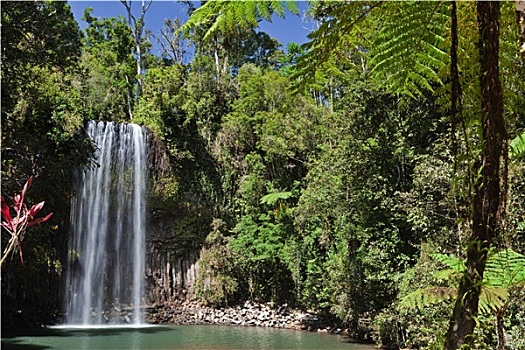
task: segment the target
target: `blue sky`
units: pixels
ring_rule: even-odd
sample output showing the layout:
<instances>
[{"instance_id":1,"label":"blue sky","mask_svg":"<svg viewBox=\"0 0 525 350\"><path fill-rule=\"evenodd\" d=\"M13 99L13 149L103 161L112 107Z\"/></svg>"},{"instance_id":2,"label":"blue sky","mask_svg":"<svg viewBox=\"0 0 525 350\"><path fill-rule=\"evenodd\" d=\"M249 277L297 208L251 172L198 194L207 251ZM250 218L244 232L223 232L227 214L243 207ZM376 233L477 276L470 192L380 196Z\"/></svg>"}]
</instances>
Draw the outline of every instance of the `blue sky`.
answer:
<instances>
[{"instance_id":1,"label":"blue sky","mask_svg":"<svg viewBox=\"0 0 525 350\"><path fill-rule=\"evenodd\" d=\"M299 2L300 14L299 16L288 13L284 19L274 15L271 22L260 22L260 29L268 33L271 37L277 39L285 49L288 42L295 42L302 44L308 41L307 37L308 33L314 29L314 23L304 21L304 16L307 6L306 2ZM154 0L146 15L145 20L146 28L150 29L153 34L157 34L162 26L165 18L173 19L178 18L183 22L187 18L185 5L173 0ZM91 7L94 9L93 16L102 18L107 17L115 17L119 15L127 17L125 7L118 1L69 1L74 16L82 30L88 25L81 18L85 8ZM133 2L133 10L137 17L140 15L141 0L137 0ZM154 45L154 53L157 54L158 47ZM196 5L200 4L200 1L195 1Z\"/></svg>"}]
</instances>

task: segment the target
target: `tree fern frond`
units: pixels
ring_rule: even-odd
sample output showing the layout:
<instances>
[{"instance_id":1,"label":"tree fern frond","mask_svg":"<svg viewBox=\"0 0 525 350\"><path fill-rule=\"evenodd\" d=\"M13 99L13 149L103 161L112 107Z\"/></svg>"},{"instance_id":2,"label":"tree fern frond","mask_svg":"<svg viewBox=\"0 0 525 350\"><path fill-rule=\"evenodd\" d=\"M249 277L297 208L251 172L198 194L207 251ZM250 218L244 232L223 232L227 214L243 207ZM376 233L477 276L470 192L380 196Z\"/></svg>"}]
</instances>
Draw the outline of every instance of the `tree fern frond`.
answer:
<instances>
[{"instance_id":1,"label":"tree fern frond","mask_svg":"<svg viewBox=\"0 0 525 350\"><path fill-rule=\"evenodd\" d=\"M260 3L262 2L255 2L255 1L252 3L257 5L257 11L260 17L265 19L267 20L271 20L271 12L270 8L266 2Z\"/></svg>"},{"instance_id":2,"label":"tree fern frond","mask_svg":"<svg viewBox=\"0 0 525 350\"><path fill-rule=\"evenodd\" d=\"M449 254L441 254L435 253L437 254L432 254L431 257L435 260L447 266L451 269L458 273L462 273L467 270L464 261L461 259Z\"/></svg>"},{"instance_id":3,"label":"tree fern frond","mask_svg":"<svg viewBox=\"0 0 525 350\"><path fill-rule=\"evenodd\" d=\"M260 201L262 204L266 204L273 205L279 201L279 200L286 199L292 196L292 192L291 191L288 191L284 192L273 192L266 195L262 197Z\"/></svg>"},{"instance_id":4,"label":"tree fern frond","mask_svg":"<svg viewBox=\"0 0 525 350\"><path fill-rule=\"evenodd\" d=\"M270 4L274 12L281 17L283 17L285 13L285 7L283 2L281 1L270 1Z\"/></svg>"},{"instance_id":5,"label":"tree fern frond","mask_svg":"<svg viewBox=\"0 0 525 350\"><path fill-rule=\"evenodd\" d=\"M525 281L525 256L509 249L498 252L491 256L489 258L486 265L484 277L484 284L488 286L495 287L507 288L515 284L521 283Z\"/></svg>"},{"instance_id":6,"label":"tree fern frond","mask_svg":"<svg viewBox=\"0 0 525 350\"><path fill-rule=\"evenodd\" d=\"M293 75L299 83L294 87L297 92L300 88L315 83L315 73L323 63L329 61L343 44L340 43L344 42L345 49L354 48L358 51L369 46L366 42L368 37L360 32L369 25L372 26L370 12L387 5L387 2L379 1L320 2L315 2L316 10L324 20L316 31L312 32L308 36L311 41L302 46L308 53L298 58L297 63L297 73ZM355 25L359 22L361 28Z\"/></svg>"},{"instance_id":7,"label":"tree fern frond","mask_svg":"<svg viewBox=\"0 0 525 350\"><path fill-rule=\"evenodd\" d=\"M513 159L517 159L521 157L525 156L525 132L517 136L510 143L510 155Z\"/></svg>"},{"instance_id":8,"label":"tree fern frond","mask_svg":"<svg viewBox=\"0 0 525 350\"><path fill-rule=\"evenodd\" d=\"M294 0L285 0L286 7L290 13L295 14L293 15L298 15L299 13L299 8Z\"/></svg>"},{"instance_id":9,"label":"tree fern frond","mask_svg":"<svg viewBox=\"0 0 525 350\"><path fill-rule=\"evenodd\" d=\"M297 7L293 5L291 1L272 1L268 2L211 0L206 3L195 10L187 21L177 30L176 34L183 34L187 37L198 27L210 28L205 31L203 40L206 40L219 33L224 35L239 30L248 30L258 27L258 19L270 20L273 12L283 18L287 8L293 15L298 13Z\"/></svg>"},{"instance_id":10,"label":"tree fern frond","mask_svg":"<svg viewBox=\"0 0 525 350\"><path fill-rule=\"evenodd\" d=\"M486 314L492 313L502 308L505 304L509 296L509 291L507 288L493 287L488 287L486 286L482 288L479 299L479 307L482 312Z\"/></svg>"},{"instance_id":11,"label":"tree fern frond","mask_svg":"<svg viewBox=\"0 0 525 350\"><path fill-rule=\"evenodd\" d=\"M434 85L444 85L438 73L448 64L448 56L443 47L445 46L446 22L448 18L446 14L446 5L430 2L404 2L396 3L397 9L393 16L388 17L376 40L376 44L372 53L371 64L373 68L373 73L379 76L388 76L389 86L394 92L407 94L411 96L422 95L426 90L434 92Z\"/></svg>"},{"instance_id":12,"label":"tree fern frond","mask_svg":"<svg viewBox=\"0 0 525 350\"><path fill-rule=\"evenodd\" d=\"M447 287L429 287L431 288L419 289L410 293L401 299L400 306L407 309L422 309L433 304L446 300L455 296L455 289Z\"/></svg>"},{"instance_id":13,"label":"tree fern frond","mask_svg":"<svg viewBox=\"0 0 525 350\"><path fill-rule=\"evenodd\" d=\"M434 273L434 276L437 280L442 281L451 281L456 276L458 276L458 271L449 268L449 269L440 270Z\"/></svg>"}]
</instances>

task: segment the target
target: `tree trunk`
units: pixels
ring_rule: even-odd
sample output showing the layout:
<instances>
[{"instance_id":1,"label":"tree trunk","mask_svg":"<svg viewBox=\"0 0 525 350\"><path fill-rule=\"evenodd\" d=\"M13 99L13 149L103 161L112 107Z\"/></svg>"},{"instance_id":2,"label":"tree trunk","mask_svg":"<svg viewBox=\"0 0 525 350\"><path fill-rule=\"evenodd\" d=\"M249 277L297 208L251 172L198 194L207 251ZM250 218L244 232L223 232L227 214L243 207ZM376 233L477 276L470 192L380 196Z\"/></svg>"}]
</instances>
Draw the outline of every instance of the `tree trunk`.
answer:
<instances>
[{"instance_id":1,"label":"tree trunk","mask_svg":"<svg viewBox=\"0 0 525 350\"><path fill-rule=\"evenodd\" d=\"M520 43L519 51L521 55L521 57L524 63L525 63L525 0L516 0L516 10L517 20L519 32L519 45Z\"/></svg>"},{"instance_id":2,"label":"tree trunk","mask_svg":"<svg viewBox=\"0 0 525 350\"><path fill-rule=\"evenodd\" d=\"M143 88L142 69L142 55L140 41L140 37L136 42L135 49L136 53L137 77L137 98L141 96Z\"/></svg>"},{"instance_id":3,"label":"tree trunk","mask_svg":"<svg viewBox=\"0 0 525 350\"><path fill-rule=\"evenodd\" d=\"M482 168L482 178L475 183L472 204L472 232L467 250L466 272L461 279L457 297L447 333L444 348L448 350L458 349L464 344L471 345L478 312L479 296L489 248L497 234L499 224L504 212L504 204L502 200L501 183L506 183L506 171L500 172L502 157L507 157L504 153L504 144L506 137L505 121L503 115L503 94L499 76L498 54L499 50L499 24L500 4L496 1L477 1L477 18L479 37L478 47L480 55L480 77L483 142L481 158L476 163L476 169Z\"/></svg>"},{"instance_id":4,"label":"tree trunk","mask_svg":"<svg viewBox=\"0 0 525 350\"><path fill-rule=\"evenodd\" d=\"M505 350L504 328L504 321L503 317L504 313L504 308L500 309L499 308L496 315L497 321L497 327L498 341L498 345L497 349L500 350Z\"/></svg>"},{"instance_id":5,"label":"tree trunk","mask_svg":"<svg viewBox=\"0 0 525 350\"><path fill-rule=\"evenodd\" d=\"M143 82L142 75L143 68L142 65L142 55L143 55L141 47L142 43L142 37L144 29L145 23L145 15L150 6L151 6L152 0L149 0L147 6L144 0L142 0L141 16L138 20L133 16L132 11L132 0L124 0L120 0L125 7L128 14L128 24L132 32L133 37L135 46L135 50L137 71L137 85L136 98L140 97L142 93Z\"/></svg>"}]
</instances>

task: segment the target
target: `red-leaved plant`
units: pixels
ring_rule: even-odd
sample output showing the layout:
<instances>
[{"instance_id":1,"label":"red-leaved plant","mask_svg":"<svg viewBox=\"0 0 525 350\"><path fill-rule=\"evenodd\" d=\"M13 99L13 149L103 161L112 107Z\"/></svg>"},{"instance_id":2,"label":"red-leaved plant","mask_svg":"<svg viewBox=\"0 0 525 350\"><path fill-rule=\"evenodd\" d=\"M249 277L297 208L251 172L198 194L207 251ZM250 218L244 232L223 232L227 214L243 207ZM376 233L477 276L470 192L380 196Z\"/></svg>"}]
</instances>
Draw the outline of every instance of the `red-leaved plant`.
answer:
<instances>
[{"instance_id":1,"label":"red-leaved plant","mask_svg":"<svg viewBox=\"0 0 525 350\"><path fill-rule=\"evenodd\" d=\"M20 255L21 262L24 263L21 243L28 228L46 221L51 217L53 213L51 213L44 217L35 218L36 214L43 208L45 202L43 201L28 208L24 202L26 193L33 180L33 176L31 176L25 184L20 194L15 194L12 200L13 204L9 206L3 196L0 197L1 203L1 210L2 220L0 224L10 235L8 243L2 254L0 265L1 266L9 255L18 251ZM11 217L11 211L13 210L15 215Z\"/></svg>"}]
</instances>

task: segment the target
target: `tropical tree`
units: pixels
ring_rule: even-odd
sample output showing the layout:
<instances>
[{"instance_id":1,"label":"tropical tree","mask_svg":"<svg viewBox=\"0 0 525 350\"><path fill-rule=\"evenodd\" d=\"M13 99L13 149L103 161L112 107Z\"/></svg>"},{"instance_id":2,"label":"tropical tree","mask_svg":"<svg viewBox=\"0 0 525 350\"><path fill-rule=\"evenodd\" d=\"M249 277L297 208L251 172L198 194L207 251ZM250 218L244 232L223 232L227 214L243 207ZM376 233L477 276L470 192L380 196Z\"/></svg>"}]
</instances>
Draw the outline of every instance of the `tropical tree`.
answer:
<instances>
[{"instance_id":1,"label":"tropical tree","mask_svg":"<svg viewBox=\"0 0 525 350\"><path fill-rule=\"evenodd\" d=\"M87 22L88 26L85 30L84 44L81 63L86 75L82 88L82 96L91 119L112 120L132 120L135 100L133 89L137 76L133 68L135 64L133 56L134 39L124 17L99 19L93 16L93 8L87 8L84 12L83 20Z\"/></svg>"},{"instance_id":2,"label":"tropical tree","mask_svg":"<svg viewBox=\"0 0 525 350\"><path fill-rule=\"evenodd\" d=\"M137 19L133 14L132 10L133 0L120 0L126 9L128 16L128 25L132 33L134 42L134 47L136 67L136 74L137 88L136 97L140 96L142 92L143 78L144 68L143 64L144 48L143 36L145 25L145 16L153 0L149 0L148 2L142 1L141 12L140 17Z\"/></svg>"},{"instance_id":3,"label":"tropical tree","mask_svg":"<svg viewBox=\"0 0 525 350\"><path fill-rule=\"evenodd\" d=\"M14 193L23 188L25 180L34 174L38 174L38 183L25 193L26 205L18 200L8 204L13 230L6 235L6 229L2 228L2 244L4 249L13 246L13 251L20 252L18 244L22 238L23 258L27 265L15 260L2 264L2 320L14 326L35 326L34 322L45 323L45 312L59 307L58 287L62 270L61 257L68 230L67 220L62 219L69 217L69 204L72 193L73 169L89 162L93 149L91 142L82 136L83 123L89 117L85 110L80 87L84 81L80 67L82 51L82 33L67 2L33 1L2 3L1 19L2 25L2 55L1 78L2 89L1 178L2 194ZM23 234L24 230L32 221L28 215L35 215L38 208L27 204L27 200L46 198L45 207L54 213L55 225L32 225L28 234ZM2 204L5 225L10 226L5 218L8 212L6 206ZM37 314L33 310L43 310Z\"/></svg>"},{"instance_id":4,"label":"tropical tree","mask_svg":"<svg viewBox=\"0 0 525 350\"><path fill-rule=\"evenodd\" d=\"M470 168L467 178L467 202L471 233L467 246L466 268L461 281L445 344L445 349L457 349L471 342L478 308L480 291L489 251L498 237L505 212L507 173L507 147L508 141L503 101L504 92L500 78L499 51L501 2L480 2L475 4L463 5L459 13L456 4L413 2L398 3L378 2L362 2L344 3L328 2L315 5L317 14L325 19L318 30L311 35L312 41L308 46L309 52L299 61L304 82L309 82L307 72L313 77L323 62L327 62L343 38L358 51L371 49L373 66L376 74L386 80L391 91L412 98L421 98L429 92L439 95L437 88L448 80L452 81L448 100L441 102L450 113L454 138L456 118L462 118L462 99L469 99L469 105L477 106L469 121L478 126L479 132L470 134L464 144ZM241 26L254 27L258 18L268 18L268 5L258 5L248 2L238 6L220 1L211 1L193 14L186 28L196 28L198 24L210 23L205 38L220 30L230 30L238 18ZM463 96L458 70L458 24L458 15L466 22L472 23L474 17L477 32L471 32L465 25L466 35L478 37L476 51L471 51L469 57L462 57L463 68L469 65L473 68L466 76L477 89ZM369 35L361 34L364 29L375 33L380 42L370 46ZM448 32L446 24L448 18L453 23Z\"/></svg>"},{"instance_id":5,"label":"tropical tree","mask_svg":"<svg viewBox=\"0 0 525 350\"><path fill-rule=\"evenodd\" d=\"M510 292L512 288L522 287L525 281L525 256L509 249L490 253L487 262L480 294L479 305L481 312L488 315L494 315L496 319L498 342L498 349L502 350L505 349L505 343L503 323L504 323L504 315L510 301ZM414 308L422 308L445 299L457 298L457 291L449 287L431 286L426 288L414 291L404 296L401 302L401 307ZM436 279L451 282L458 279L458 277L465 273L466 266L463 260L451 255L441 254L432 254L434 259L447 267L445 270L441 270L435 274Z\"/></svg>"},{"instance_id":6,"label":"tropical tree","mask_svg":"<svg viewBox=\"0 0 525 350\"><path fill-rule=\"evenodd\" d=\"M500 11L500 2L478 2L476 8L477 22L479 39L478 44L479 69L477 73L481 93L479 125L482 131L479 136L483 145L478 159L474 161L473 168L482 175L478 178L472 180L473 195L469 198L471 208L472 234L467 245L467 268L459 288L458 297L451 320L445 348L456 349L471 341L470 337L475 327L475 317L477 313L481 281L486 263L488 249L498 234L504 212L504 202L507 178L505 170L506 146L506 137L505 121L503 117L503 94L499 73L499 34L498 27ZM394 91L412 96L422 95L424 90L434 91L433 85L442 82L438 72L447 62L442 59L446 57L440 45L440 40L443 29L442 21L443 5L439 3L405 3L392 7L378 2L374 3L343 6L322 6L330 19L313 35L312 50L313 56L322 59L327 56L326 51L334 46L337 38L356 27L356 23L366 16L376 7L383 7L383 11L389 14L380 35L383 44L378 46L379 52L374 55L376 71L386 77ZM455 3L450 7L453 24L455 13ZM450 62L453 81L454 71L456 62ZM400 14L413 20L399 21ZM452 99L454 105L457 97L453 90ZM453 43L451 58L455 53L455 47ZM452 25L452 38L456 34ZM395 20L388 20L391 13ZM424 33L418 36L414 33Z\"/></svg>"}]
</instances>

